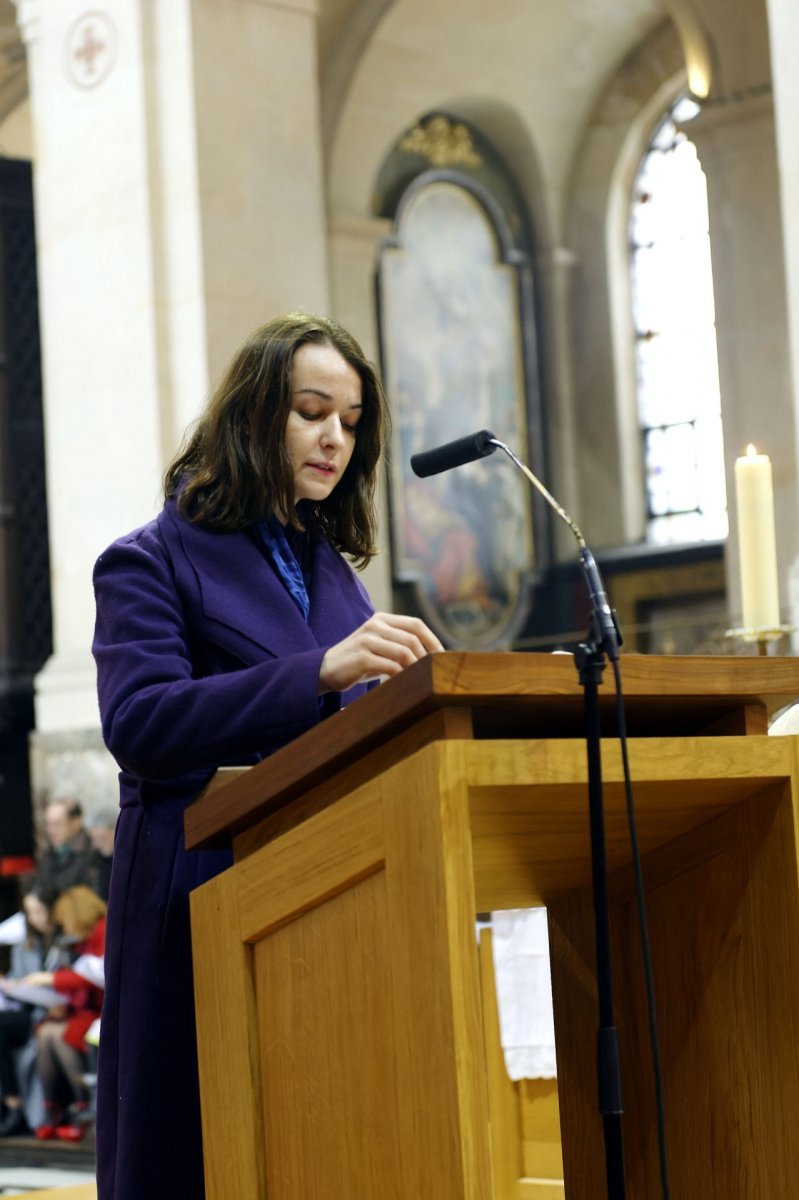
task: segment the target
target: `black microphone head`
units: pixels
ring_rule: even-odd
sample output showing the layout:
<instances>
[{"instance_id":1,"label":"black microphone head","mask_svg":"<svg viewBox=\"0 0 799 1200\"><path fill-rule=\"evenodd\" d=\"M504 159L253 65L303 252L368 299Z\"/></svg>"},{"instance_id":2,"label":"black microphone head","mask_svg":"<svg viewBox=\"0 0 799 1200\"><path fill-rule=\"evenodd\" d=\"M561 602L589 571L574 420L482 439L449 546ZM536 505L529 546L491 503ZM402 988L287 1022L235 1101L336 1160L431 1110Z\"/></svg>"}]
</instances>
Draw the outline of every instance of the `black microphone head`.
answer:
<instances>
[{"instance_id":1,"label":"black microphone head","mask_svg":"<svg viewBox=\"0 0 799 1200\"><path fill-rule=\"evenodd\" d=\"M493 453L498 448L494 442L494 434L487 430L482 430L431 450L412 455L410 461L412 469L418 477L427 477L460 466Z\"/></svg>"}]
</instances>

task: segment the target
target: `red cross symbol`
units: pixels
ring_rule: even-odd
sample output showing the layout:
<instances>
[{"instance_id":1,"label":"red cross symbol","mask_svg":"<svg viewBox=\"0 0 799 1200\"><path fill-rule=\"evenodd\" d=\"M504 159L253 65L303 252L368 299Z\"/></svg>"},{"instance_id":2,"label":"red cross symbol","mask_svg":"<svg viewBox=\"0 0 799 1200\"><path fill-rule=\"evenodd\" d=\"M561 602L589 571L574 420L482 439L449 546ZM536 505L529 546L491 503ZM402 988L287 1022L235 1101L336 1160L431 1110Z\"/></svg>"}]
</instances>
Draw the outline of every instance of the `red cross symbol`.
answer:
<instances>
[{"instance_id":1,"label":"red cross symbol","mask_svg":"<svg viewBox=\"0 0 799 1200\"><path fill-rule=\"evenodd\" d=\"M83 43L74 52L74 57L81 62L86 76L91 77L95 72L95 61L97 57L102 55L106 48L105 41L95 39L93 25L89 23L84 27L83 36Z\"/></svg>"},{"instance_id":2,"label":"red cross symbol","mask_svg":"<svg viewBox=\"0 0 799 1200\"><path fill-rule=\"evenodd\" d=\"M118 38L116 27L107 13L96 10L83 13L69 28L65 37L63 62L66 74L70 81L79 87L87 89L97 88L107 77L113 68L116 57Z\"/></svg>"}]
</instances>

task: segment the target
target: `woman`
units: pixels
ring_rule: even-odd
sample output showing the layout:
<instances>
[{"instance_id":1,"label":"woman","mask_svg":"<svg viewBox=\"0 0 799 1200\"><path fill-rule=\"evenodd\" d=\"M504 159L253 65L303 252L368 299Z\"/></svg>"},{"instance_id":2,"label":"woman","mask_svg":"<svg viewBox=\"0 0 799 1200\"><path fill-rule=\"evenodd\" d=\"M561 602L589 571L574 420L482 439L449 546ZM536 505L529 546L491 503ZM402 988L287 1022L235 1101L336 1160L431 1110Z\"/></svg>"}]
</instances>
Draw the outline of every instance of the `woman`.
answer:
<instances>
[{"instance_id":1,"label":"woman","mask_svg":"<svg viewBox=\"0 0 799 1200\"><path fill-rule=\"evenodd\" d=\"M226 852L185 853L183 841L183 810L219 765L256 762L360 695L380 676L391 676L442 645L420 620L373 612L365 591L343 554L364 565L374 553L374 490L383 437L384 401L377 375L350 334L328 320L292 313L258 329L238 351L190 438L165 474L165 507L154 521L110 546L95 566L97 622L94 646L104 738L121 766L121 798L110 893L105 1005L99 1059L97 1138L99 1200L201 1199L204 1194L194 1022L188 893L230 863Z\"/></svg>"},{"instance_id":2,"label":"woman","mask_svg":"<svg viewBox=\"0 0 799 1200\"><path fill-rule=\"evenodd\" d=\"M37 1066L44 1090L45 1122L34 1130L36 1137L44 1140L56 1137L68 1141L79 1141L85 1133L88 1090L83 1079L88 1049L85 1039L88 1030L100 1016L104 992L91 967L88 973L82 964L95 963L104 956L106 904L93 890L84 885L77 885L64 891L53 904L52 919L71 948L72 965L30 973L22 982L29 987L51 987L64 999L64 1003L54 1008L36 1028Z\"/></svg>"},{"instance_id":3,"label":"woman","mask_svg":"<svg viewBox=\"0 0 799 1200\"><path fill-rule=\"evenodd\" d=\"M0 1125L0 1137L17 1135L28 1131L29 1116L34 1125L38 1118L31 1115L32 1108L41 1108L33 1099L36 1057L35 1044L31 1042L34 1025L46 1016L46 1010L15 997L13 990L35 971L51 971L67 962L66 952L57 939L50 903L33 889L23 896L22 909L25 919L25 934L23 940L12 947L9 970L4 982L5 1005L0 1013L0 1084L4 1109Z\"/></svg>"}]
</instances>

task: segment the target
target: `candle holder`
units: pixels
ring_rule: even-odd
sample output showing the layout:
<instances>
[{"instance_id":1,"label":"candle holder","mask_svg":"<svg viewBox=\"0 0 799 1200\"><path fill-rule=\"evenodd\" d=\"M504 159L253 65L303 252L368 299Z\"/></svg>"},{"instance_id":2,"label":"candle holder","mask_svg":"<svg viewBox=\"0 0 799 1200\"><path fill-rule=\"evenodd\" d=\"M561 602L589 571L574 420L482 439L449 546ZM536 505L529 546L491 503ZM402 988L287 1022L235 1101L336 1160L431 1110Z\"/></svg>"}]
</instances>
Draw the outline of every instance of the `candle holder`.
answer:
<instances>
[{"instance_id":1,"label":"candle holder","mask_svg":"<svg viewBox=\"0 0 799 1200\"><path fill-rule=\"evenodd\" d=\"M728 638L733 638L749 642L758 642L758 656L767 656L769 652L769 644L777 642L783 637L794 633L794 627L786 624L777 626L773 628L736 628L728 629L724 635Z\"/></svg>"}]
</instances>

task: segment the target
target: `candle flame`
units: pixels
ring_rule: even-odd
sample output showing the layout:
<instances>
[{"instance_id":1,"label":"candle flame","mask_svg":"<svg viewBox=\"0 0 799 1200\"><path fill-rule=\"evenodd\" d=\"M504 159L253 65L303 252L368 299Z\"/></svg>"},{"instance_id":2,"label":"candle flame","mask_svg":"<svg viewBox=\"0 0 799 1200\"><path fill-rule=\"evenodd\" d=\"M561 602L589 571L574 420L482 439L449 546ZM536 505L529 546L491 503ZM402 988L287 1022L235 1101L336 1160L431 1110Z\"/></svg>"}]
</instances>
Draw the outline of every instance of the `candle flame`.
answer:
<instances>
[{"instance_id":1,"label":"candle flame","mask_svg":"<svg viewBox=\"0 0 799 1200\"><path fill-rule=\"evenodd\" d=\"M756 448L753 443L749 443L746 448L746 453L748 457L756 457L758 453Z\"/></svg>"}]
</instances>

